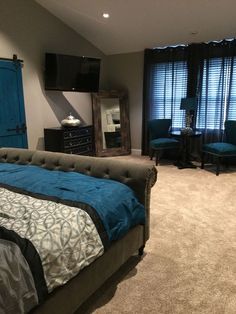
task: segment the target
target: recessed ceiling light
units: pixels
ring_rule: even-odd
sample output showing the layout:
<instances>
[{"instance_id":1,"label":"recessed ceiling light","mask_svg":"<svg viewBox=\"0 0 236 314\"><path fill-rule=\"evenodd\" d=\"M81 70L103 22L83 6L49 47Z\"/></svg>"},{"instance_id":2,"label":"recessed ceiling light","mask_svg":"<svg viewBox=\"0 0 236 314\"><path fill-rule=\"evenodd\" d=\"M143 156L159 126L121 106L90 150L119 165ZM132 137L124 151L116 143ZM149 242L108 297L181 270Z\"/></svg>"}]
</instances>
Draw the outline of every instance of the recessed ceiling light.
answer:
<instances>
[{"instance_id":1,"label":"recessed ceiling light","mask_svg":"<svg viewBox=\"0 0 236 314\"><path fill-rule=\"evenodd\" d=\"M111 16L107 13L103 13L103 17L105 18L109 18Z\"/></svg>"}]
</instances>

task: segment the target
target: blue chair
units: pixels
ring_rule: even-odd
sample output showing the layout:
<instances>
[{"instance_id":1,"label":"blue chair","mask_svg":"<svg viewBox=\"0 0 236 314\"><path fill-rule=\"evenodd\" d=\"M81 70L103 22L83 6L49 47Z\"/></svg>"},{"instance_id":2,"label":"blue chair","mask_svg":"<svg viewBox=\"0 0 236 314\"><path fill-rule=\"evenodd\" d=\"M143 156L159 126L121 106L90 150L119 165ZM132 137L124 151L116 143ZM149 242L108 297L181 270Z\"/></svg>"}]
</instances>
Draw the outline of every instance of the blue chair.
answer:
<instances>
[{"instance_id":1,"label":"blue chair","mask_svg":"<svg viewBox=\"0 0 236 314\"><path fill-rule=\"evenodd\" d=\"M205 157L206 154L213 155L216 159L216 174L218 177L220 170L220 163L222 158L236 157L236 121L228 120L226 121L225 122L225 134L224 132L225 141L223 142L218 142L206 144L203 145L202 150L201 164L201 168L204 169Z\"/></svg>"},{"instance_id":2,"label":"blue chair","mask_svg":"<svg viewBox=\"0 0 236 314\"><path fill-rule=\"evenodd\" d=\"M163 150L175 149L179 148L180 144L178 140L169 137L169 130L171 126L171 119L154 119L149 121L148 127L149 131L149 140L150 140L149 144L150 150L150 157L151 161L155 153L156 161L156 166L158 165L160 158L161 155Z\"/></svg>"}]
</instances>

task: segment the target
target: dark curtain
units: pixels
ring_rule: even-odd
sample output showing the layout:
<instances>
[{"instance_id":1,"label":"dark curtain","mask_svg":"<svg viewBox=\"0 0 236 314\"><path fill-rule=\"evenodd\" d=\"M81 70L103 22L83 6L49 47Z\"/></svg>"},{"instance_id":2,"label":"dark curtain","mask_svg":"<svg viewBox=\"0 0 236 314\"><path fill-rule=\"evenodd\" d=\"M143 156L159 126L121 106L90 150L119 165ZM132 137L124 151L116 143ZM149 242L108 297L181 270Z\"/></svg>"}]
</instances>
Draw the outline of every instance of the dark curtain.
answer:
<instances>
[{"instance_id":1,"label":"dark curtain","mask_svg":"<svg viewBox=\"0 0 236 314\"><path fill-rule=\"evenodd\" d=\"M199 55L200 55L199 62L199 84L197 93L198 101L198 112L196 124L197 129L203 132L204 140L205 143L219 141L223 141L224 131L224 121L230 118L229 114L230 102L230 97L233 81L232 81L234 57L236 54L236 41L234 40L230 41L224 40L220 42L212 42L207 44L205 43L201 44Z\"/></svg>"},{"instance_id":2,"label":"dark curtain","mask_svg":"<svg viewBox=\"0 0 236 314\"><path fill-rule=\"evenodd\" d=\"M196 44L191 44L187 46L171 47L163 49L149 49L145 50L144 59L144 73L143 96L143 127L142 150L142 154L146 155L148 152L148 135L147 124L150 119L152 119L151 112L152 105L151 101L152 97L151 82L151 71L153 64L158 63L182 61L187 61L188 74L187 81L187 97L197 97L198 103L198 109L194 116L193 123L193 127L203 132L203 142L221 141L223 139L224 121L228 119L236 120L236 86L236 73L234 73L236 66L236 39L233 40L224 40L220 42L215 42Z\"/></svg>"},{"instance_id":3,"label":"dark curtain","mask_svg":"<svg viewBox=\"0 0 236 314\"><path fill-rule=\"evenodd\" d=\"M166 63L164 71L169 71L171 66L172 71L177 71L174 66L177 61L186 61L186 47L182 46L177 47L169 47L162 49L146 49L144 55L144 69L143 92L143 108L142 141L142 155L148 155L149 151L148 128L148 121L154 117L152 116L153 110L152 104L153 99L152 81L153 75L153 71L156 64L161 63L163 64ZM173 93L171 99L172 105L175 100ZM171 106L172 116L175 112L173 106ZM163 110L166 110L164 100L163 106ZM172 82L172 89L174 89ZM175 76L175 73L172 74Z\"/></svg>"}]
</instances>

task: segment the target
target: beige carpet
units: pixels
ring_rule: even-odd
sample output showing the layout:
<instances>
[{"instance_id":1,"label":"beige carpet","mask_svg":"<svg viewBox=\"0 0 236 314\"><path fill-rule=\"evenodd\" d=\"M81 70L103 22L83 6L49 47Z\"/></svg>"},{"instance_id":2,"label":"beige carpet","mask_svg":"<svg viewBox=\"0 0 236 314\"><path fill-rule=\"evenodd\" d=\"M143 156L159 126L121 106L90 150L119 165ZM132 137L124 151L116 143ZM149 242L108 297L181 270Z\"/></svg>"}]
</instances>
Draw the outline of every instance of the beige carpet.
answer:
<instances>
[{"instance_id":1,"label":"beige carpet","mask_svg":"<svg viewBox=\"0 0 236 314\"><path fill-rule=\"evenodd\" d=\"M171 165L159 165L158 170L158 181L152 190L151 205L151 237L145 249L145 254L141 261L133 257L102 289L81 309L81 313L113 313L137 313L180 314L236 314L236 170L224 172L217 177L213 172L197 169L186 169L180 170ZM138 160L152 164L147 158L132 157Z\"/></svg>"}]
</instances>

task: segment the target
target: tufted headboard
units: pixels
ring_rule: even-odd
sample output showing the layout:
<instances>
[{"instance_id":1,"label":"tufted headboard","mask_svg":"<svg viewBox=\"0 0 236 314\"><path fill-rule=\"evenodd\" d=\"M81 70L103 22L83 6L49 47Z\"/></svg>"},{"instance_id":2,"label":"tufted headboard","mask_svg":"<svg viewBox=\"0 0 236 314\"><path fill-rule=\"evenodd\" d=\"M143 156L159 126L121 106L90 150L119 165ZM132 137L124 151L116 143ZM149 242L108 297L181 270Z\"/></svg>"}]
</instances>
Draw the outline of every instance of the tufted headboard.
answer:
<instances>
[{"instance_id":1,"label":"tufted headboard","mask_svg":"<svg viewBox=\"0 0 236 314\"><path fill-rule=\"evenodd\" d=\"M11 148L0 148L0 162L14 163L26 165L34 165L51 170L70 171L74 171L98 178L105 178L115 180L125 184L135 191L136 196L145 207L146 211L146 219L147 223L146 230L146 240L149 236L149 221L150 197L151 187L155 184L157 177L157 169L153 166L149 166L138 163L134 163L111 158L94 157L78 155L72 155L68 154L43 151L37 151L25 149Z\"/></svg>"}]
</instances>

